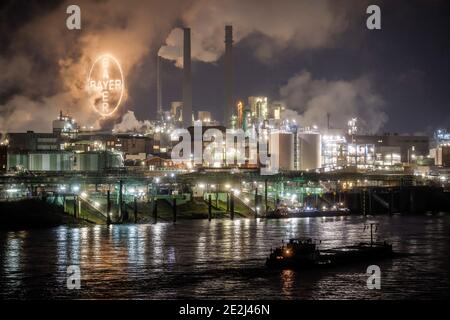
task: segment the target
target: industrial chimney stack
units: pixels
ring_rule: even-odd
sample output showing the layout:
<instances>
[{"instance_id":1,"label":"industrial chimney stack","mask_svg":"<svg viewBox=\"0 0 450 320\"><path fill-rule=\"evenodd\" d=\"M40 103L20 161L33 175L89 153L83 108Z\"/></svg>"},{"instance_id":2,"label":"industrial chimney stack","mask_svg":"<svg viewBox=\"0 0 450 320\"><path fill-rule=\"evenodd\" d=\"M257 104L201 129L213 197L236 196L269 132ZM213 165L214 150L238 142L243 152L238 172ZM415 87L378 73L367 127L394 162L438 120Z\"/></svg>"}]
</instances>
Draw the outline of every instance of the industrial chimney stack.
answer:
<instances>
[{"instance_id":1,"label":"industrial chimney stack","mask_svg":"<svg viewBox=\"0 0 450 320\"><path fill-rule=\"evenodd\" d=\"M162 78L161 71L161 58L158 54L157 59L157 118L158 120L162 120L163 119L162 102L162 81L161 76Z\"/></svg>"},{"instance_id":2,"label":"industrial chimney stack","mask_svg":"<svg viewBox=\"0 0 450 320\"><path fill-rule=\"evenodd\" d=\"M183 123L184 128L191 126L192 122L192 86L191 63L191 37L190 28L184 28L184 36L183 59L183 109L182 113Z\"/></svg>"},{"instance_id":3,"label":"industrial chimney stack","mask_svg":"<svg viewBox=\"0 0 450 320\"><path fill-rule=\"evenodd\" d=\"M233 94L233 61L232 57L233 39L233 31L232 26L225 26L225 87L225 97L224 120L224 125L228 127L232 113L234 109Z\"/></svg>"}]
</instances>

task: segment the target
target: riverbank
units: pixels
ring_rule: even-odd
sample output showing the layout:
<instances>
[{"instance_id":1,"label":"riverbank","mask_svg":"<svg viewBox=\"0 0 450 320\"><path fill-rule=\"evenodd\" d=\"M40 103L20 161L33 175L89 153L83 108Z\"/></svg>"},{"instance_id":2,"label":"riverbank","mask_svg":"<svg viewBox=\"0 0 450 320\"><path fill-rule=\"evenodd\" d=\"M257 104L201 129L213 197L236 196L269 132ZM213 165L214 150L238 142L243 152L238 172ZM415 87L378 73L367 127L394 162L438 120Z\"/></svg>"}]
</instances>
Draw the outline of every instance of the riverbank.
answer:
<instances>
[{"instance_id":1,"label":"riverbank","mask_svg":"<svg viewBox=\"0 0 450 320\"><path fill-rule=\"evenodd\" d=\"M10 230L15 231L19 230L34 229L49 228L62 225L73 226L78 226L89 225L89 223L75 218L69 215L65 214L61 206L56 205L35 199L25 199L27 200L13 201L4 201L0 202L0 230Z\"/></svg>"}]
</instances>

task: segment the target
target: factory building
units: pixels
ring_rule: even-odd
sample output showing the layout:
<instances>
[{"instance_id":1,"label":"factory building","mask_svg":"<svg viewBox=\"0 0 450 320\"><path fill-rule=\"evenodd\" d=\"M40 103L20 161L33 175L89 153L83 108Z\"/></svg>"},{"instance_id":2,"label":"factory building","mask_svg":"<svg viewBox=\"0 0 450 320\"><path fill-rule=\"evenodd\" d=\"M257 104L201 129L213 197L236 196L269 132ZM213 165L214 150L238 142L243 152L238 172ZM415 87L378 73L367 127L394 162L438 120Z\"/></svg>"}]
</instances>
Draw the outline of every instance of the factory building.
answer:
<instances>
[{"instance_id":1,"label":"factory building","mask_svg":"<svg viewBox=\"0 0 450 320\"><path fill-rule=\"evenodd\" d=\"M436 166L445 167L450 167L450 145L440 145L440 146L436 148L436 152L435 163Z\"/></svg>"},{"instance_id":2,"label":"factory building","mask_svg":"<svg viewBox=\"0 0 450 320\"><path fill-rule=\"evenodd\" d=\"M58 134L52 133L36 133L32 131L29 131L25 133L8 133L7 138L9 146L9 152L48 151L54 151L61 150L63 142L62 138Z\"/></svg>"},{"instance_id":3,"label":"factory building","mask_svg":"<svg viewBox=\"0 0 450 320\"><path fill-rule=\"evenodd\" d=\"M211 112L207 111L198 111L198 121L199 121L203 122L201 123L207 125L212 122L212 119Z\"/></svg>"},{"instance_id":4,"label":"factory building","mask_svg":"<svg viewBox=\"0 0 450 320\"><path fill-rule=\"evenodd\" d=\"M401 148L397 146L376 146L375 149L375 166L390 166L401 165L402 161L401 160Z\"/></svg>"},{"instance_id":5,"label":"factory building","mask_svg":"<svg viewBox=\"0 0 450 320\"><path fill-rule=\"evenodd\" d=\"M79 171L102 171L106 169L117 168L123 166L123 159L121 153L106 151L95 151L79 153L75 153L66 151L46 151L44 152L32 152L8 153L7 158L7 166L8 170L24 170L36 172L56 172Z\"/></svg>"},{"instance_id":6,"label":"factory building","mask_svg":"<svg viewBox=\"0 0 450 320\"><path fill-rule=\"evenodd\" d=\"M74 154L73 170L78 171L103 171L105 170L123 167L124 162L121 153L117 152L103 151L95 151L90 152L78 153Z\"/></svg>"},{"instance_id":7,"label":"factory building","mask_svg":"<svg viewBox=\"0 0 450 320\"><path fill-rule=\"evenodd\" d=\"M432 146L434 148L441 145L450 145L450 132L449 132L445 129L439 129L435 131Z\"/></svg>"},{"instance_id":8,"label":"factory building","mask_svg":"<svg viewBox=\"0 0 450 320\"><path fill-rule=\"evenodd\" d=\"M258 97L252 96L248 98L248 102L250 109L252 119L253 118L261 121L269 119L268 118L268 98L266 97Z\"/></svg>"},{"instance_id":9,"label":"factory building","mask_svg":"<svg viewBox=\"0 0 450 320\"><path fill-rule=\"evenodd\" d=\"M383 135L352 135L353 143L361 145L365 144L369 145L373 145L375 149L375 153L380 153L379 151L381 147L395 147L399 148L400 161L403 163L410 163L415 162L418 157L426 157L429 153L430 142L428 136L410 135L388 134Z\"/></svg>"},{"instance_id":10,"label":"factory building","mask_svg":"<svg viewBox=\"0 0 450 320\"><path fill-rule=\"evenodd\" d=\"M64 143L64 149L76 152L104 151L105 150L112 151L116 151L118 148L118 141L116 136L108 133L94 133L96 134L88 133L83 133L78 135L78 139L72 139L69 141Z\"/></svg>"},{"instance_id":11,"label":"factory building","mask_svg":"<svg viewBox=\"0 0 450 320\"><path fill-rule=\"evenodd\" d=\"M52 125L54 134L73 139L77 138L79 131L79 127L75 120L76 119L74 119L68 115L63 115L62 111L60 111L60 113L59 117L55 120L54 120Z\"/></svg>"},{"instance_id":12,"label":"factory building","mask_svg":"<svg viewBox=\"0 0 450 320\"><path fill-rule=\"evenodd\" d=\"M6 172L7 170L7 154L8 149L7 145L0 144L0 172Z\"/></svg>"},{"instance_id":13,"label":"factory building","mask_svg":"<svg viewBox=\"0 0 450 320\"><path fill-rule=\"evenodd\" d=\"M345 136L338 133L333 134L328 134L322 135L321 144L321 163L320 167L325 169L326 171L331 170L344 168L346 166L347 162L348 145Z\"/></svg>"},{"instance_id":14,"label":"factory building","mask_svg":"<svg viewBox=\"0 0 450 320\"><path fill-rule=\"evenodd\" d=\"M21 169L40 172L41 171L52 171L56 172L63 171L68 171L72 170L73 153L69 152L61 151L44 151L38 152L36 151L34 152L8 153L7 162L8 170L14 169L19 170Z\"/></svg>"},{"instance_id":15,"label":"factory building","mask_svg":"<svg viewBox=\"0 0 450 320\"><path fill-rule=\"evenodd\" d=\"M154 145L153 141L150 137L138 135L118 135L116 138L116 150L122 152L126 155L146 154L150 154L154 151L152 150Z\"/></svg>"},{"instance_id":16,"label":"factory building","mask_svg":"<svg viewBox=\"0 0 450 320\"><path fill-rule=\"evenodd\" d=\"M434 158L434 165L441 167L450 167L450 134L447 130L443 129L438 129L434 134L434 138L432 142L432 147L430 150L430 158Z\"/></svg>"},{"instance_id":17,"label":"factory building","mask_svg":"<svg viewBox=\"0 0 450 320\"><path fill-rule=\"evenodd\" d=\"M183 121L183 102L179 101L174 101L171 103L171 107L170 112L172 118L175 122L180 123Z\"/></svg>"},{"instance_id":18,"label":"factory building","mask_svg":"<svg viewBox=\"0 0 450 320\"><path fill-rule=\"evenodd\" d=\"M351 142L352 137L350 137L341 134L335 130L322 136L321 149L322 154L321 157L321 167L324 171L339 170L347 167L351 167L361 169L370 169L374 167L375 161L375 149L373 144L367 143L359 143Z\"/></svg>"},{"instance_id":19,"label":"factory building","mask_svg":"<svg viewBox=\"0 0 450 320\"><path fill-rule=\"evenodd\" d=\"M195 156L195 146L199 144L201 145L201 159L196 159L192 158L196 162L200 162L201 165L197 164L197 166L211 167L215 167L219 168L224 165L225 149L224 145L219 145L218 142L212 141L208 141L204 140L204 135L206 131L210 129L217 130L225 137L226 132L226 128L223 126L202 126L201 136L195 134L195 127L193 126L188 127L188 131L191 137L191 155ZM204 158L205 151L212 155L210 160L211 162Z\"/></svg>"},{"instance_id":20,"label":"factory building","mask_svg":"<svg viewBox=\"0 0 450 320\"><path fill-rule=\"evenodd\" d=\"M275 120L281 120L281 113L283 110L283 106L279 103L274 103L271 108L271 118Z\"/></svg>"}]
</instances>

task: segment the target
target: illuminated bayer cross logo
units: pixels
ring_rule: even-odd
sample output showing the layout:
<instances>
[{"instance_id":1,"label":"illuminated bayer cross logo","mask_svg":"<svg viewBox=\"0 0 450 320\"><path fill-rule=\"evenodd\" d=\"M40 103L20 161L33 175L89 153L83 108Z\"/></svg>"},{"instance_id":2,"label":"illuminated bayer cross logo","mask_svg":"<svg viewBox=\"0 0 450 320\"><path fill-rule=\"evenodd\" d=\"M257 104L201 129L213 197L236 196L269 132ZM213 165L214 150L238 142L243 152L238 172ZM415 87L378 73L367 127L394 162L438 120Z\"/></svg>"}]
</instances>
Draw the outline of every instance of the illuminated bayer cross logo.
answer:
<instances>
[{"instance_id":1,"label":"illuminated bayer cross logo","mask_svg":"<svg viewBox=\"0 0 450 320\"><path fill-rule=\"evenodd\" d=\"M117 59L111 55L107 54L97 58L90 69L88 80L88 90L91 103L95 111L103 117L109 117L118 109L122 100L124 92L124 82L122 69Z\"/></svg>"}]
</instances>

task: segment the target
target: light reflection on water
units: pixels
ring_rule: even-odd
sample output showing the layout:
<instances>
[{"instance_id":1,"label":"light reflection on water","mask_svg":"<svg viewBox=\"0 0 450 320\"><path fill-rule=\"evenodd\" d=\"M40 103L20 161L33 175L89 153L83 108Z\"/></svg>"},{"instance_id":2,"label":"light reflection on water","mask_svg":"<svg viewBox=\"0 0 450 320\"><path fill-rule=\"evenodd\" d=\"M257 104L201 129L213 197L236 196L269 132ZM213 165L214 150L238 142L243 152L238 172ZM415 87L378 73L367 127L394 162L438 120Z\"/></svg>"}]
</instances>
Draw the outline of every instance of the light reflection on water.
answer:
<instances>
[{"instance_id":1,"label":"light reflection on water","mask_svg":"<svg viewBox=\"0 0 450 320\"><path fill-rule=\"evenodd\" d=\"M277 299L354 299L441 298L450 297L450 217L394 217L369 218L350 217L294 219L286 220L258 220L248 219L205 221L179 221L176 225L160 223L156 225L121 225L74 228L60 227L55 229L0 233L0 298L36 298L40 299L59 298L137 298L160 299L196 298ZM271 271L264 268L265 259L271 247L280 245L282 239L297 237L309 237L322 240L321 248L351 244L370 239L370 235L364 231L364 224L375 222L379 224L377 235L380 239L392 241L397 251L412 254L379 262L382 272L382 291L367 290L365 285L367 265L354 265L331 270L315 271ZM82 273L82 289L78 291L66 290L67 270L68 265L79 265Z\"/></svg>"}]
</instances>

